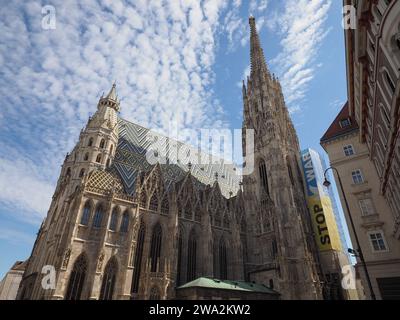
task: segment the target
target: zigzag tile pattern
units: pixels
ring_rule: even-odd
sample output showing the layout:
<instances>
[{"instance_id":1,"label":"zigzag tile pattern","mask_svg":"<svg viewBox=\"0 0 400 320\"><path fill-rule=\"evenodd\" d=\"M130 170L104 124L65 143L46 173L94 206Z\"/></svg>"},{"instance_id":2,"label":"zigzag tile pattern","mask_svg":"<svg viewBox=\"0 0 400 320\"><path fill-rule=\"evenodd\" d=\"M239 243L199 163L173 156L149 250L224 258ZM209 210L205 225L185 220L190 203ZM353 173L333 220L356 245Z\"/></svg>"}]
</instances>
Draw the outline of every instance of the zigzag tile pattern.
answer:
<instances>
[{"instance_id":1,"label":"zigzag tile pattern","mask_svg":"<svg viewBox=\"0 0 400 320\"><path fill-rule=\"evenodd\" d=\"M183 164L178 159L177 153L182 154L193 163L191 170L193 176L202 184L207 185L211 185L215 182L217 173L219 186L224 197L229 197L230 193L236 194L239 189L240 176L236 174L236 168L231 164L226 164L223 160L219 160L215 163L207 163L210 157L208 154L198 151L186 144L173 140L141 126L119 118L119 139L112 170L117 171L120 176L126 191L130 195L134 195L137 176L140 171L145 172L150 171L156 163L160 162L167 189L174 182L178 182L184 178L185 173L189 171L188 160ZM161 157L161 155L168 155L168 160ZM201 159L206 163L202 164L196 159ZM150 164L147 159L151 160Z\"/></svg>"}]
</instances>

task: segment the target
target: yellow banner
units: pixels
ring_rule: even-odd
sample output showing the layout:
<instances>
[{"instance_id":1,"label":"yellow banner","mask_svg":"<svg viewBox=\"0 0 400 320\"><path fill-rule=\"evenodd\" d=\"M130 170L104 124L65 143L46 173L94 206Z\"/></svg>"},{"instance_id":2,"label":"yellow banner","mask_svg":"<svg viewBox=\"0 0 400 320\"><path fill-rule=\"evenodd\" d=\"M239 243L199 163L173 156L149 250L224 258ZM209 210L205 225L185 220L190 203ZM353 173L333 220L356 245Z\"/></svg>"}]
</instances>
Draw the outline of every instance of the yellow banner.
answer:
<instances>
[{"instance_id":1,"label":"yellow banner","mask_svg":"<svg viewBox=\"0 0 400 320\"><path fill-rule=\"evenodd\" d=\"M328 196L322 196L321 198L318 196L309 196L307 200L310 212L315 235L315 238L320 251L333 250L342 250L340 238L330 199Z\"/></svg>"}]
</instances>

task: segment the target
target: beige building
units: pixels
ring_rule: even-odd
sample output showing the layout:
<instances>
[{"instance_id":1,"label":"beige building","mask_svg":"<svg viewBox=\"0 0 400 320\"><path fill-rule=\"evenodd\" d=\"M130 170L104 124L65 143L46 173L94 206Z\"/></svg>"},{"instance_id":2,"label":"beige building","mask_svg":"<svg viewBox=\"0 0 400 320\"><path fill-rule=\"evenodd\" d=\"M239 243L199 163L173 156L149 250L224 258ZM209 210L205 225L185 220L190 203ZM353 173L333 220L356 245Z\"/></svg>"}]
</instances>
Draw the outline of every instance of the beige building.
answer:
<instances>
[{"instance_id":1,"label":"beige building","mask_svg":"<svg viewBox=\"0 0 400 320\"><path fill-rule=\"evenodd\" d=\"M393 215L384 197L380 191L380 180L369 155L369 151L366 144L360 142L359 128L355 118L349 115L349 106L346 104L321 140L321 144L329 155L331 165L336 168L339 172L349 206L350 212L346 212L343 195L339 189L339 193L353 244L356 250L356 243L348 214L352 216L361 247L372 282L373 290L378 299L400 298L400 243L393 233ZM370 294L363 269L359 261L356 266L357 272L361 277L366 296Z\"/></svg>"},{"instance_id":2,"label":"beige building","mask_svg":"<svg viewBox=\"0 0 400 320\"><path fill-rule=\"evenodd\" d=\"M244 132L243 139L244 150L255 157L255 170L249 175L240 177L237 168L222 161L218 163L201 162L208 156L181 143L154 133L147 129L119 117L120 106L114 85L108 95L100 99L96 112L81 132L75 148L66 156L48 214L40 229L19 290L19 299L170 299L177 297L177 288L201 277L254 283L276 290L282 299L322 299L318 254L308 219L301 171L299 167L299 142L284 101L280 83L268 70L255 26L255 19L250 17L251 37L251 74L243 88L244 114L243 129L255 129L254 146ZM54 288L45 290L41 285L42 268L47 265L53 265L56 272ZM188 156L183 162L172 152L177 148ZM156 161L149 162L149 157Z\"/></svg>"},{"instance_id":3,"label":"beige building","mask_svg":"<svg viewBox=\"0 0 400 320\"><path fill-rule=\"evenodd\" d=\"M374 164L378 176L380 193L384 196L392 212L393 220L391 233L400 241L400 186L398 182L400 169L400 120L400 84L399 80L400 70L400 2L387 0L371 1L362 0L357 2L356 10L357 20L356 29L349 29L345 31L346 41L346 53L348 84L349 112L359 125L359 142L366 144L370 159ZM354 1L347 0L344 4L354 4Z\"/></svg>"},{"instance_id":4,"label":"beige building","mask_svg":"<svg viewBox=\"0 0 400 320\"><path fill-rule=\"evenodd\" d=\"M26 265L26 260L25 262L21 261L17 261L11 268L0 282L0 300L16 300L17 294L25 269Z\"/></svg>"}]
</instances>

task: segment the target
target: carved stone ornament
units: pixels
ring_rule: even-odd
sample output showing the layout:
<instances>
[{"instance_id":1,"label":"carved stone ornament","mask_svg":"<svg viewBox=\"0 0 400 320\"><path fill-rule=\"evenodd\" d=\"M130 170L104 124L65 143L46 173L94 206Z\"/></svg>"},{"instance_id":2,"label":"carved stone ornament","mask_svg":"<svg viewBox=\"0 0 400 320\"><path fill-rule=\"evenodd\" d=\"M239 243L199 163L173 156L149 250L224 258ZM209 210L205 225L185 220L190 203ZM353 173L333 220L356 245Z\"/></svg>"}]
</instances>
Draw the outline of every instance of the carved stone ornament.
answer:
<instances>
[{"instance_id":1,"label":"carved stone ornament","mask_svg":"<svg viewBox=\"0 0 400 320\"><path fill-rule=\"evenodd\" d=\"M98 259L97 270L97 272L101 272L103 264L104 258L105 258L105 254L103 253L101 253Z\"/></svg>"},{"instance_id":2,"label":"carved stone ornament","mask_svg":"<svg viewBox=\"0 0 400 320\"><path fill-rule=\"evenodd\" d=\"M64 256L63 262L62 265L63 268L67 268L69 261L71 253L71 249L69 248L68 248L65 253Z\"/></svg>"}]
</instances>

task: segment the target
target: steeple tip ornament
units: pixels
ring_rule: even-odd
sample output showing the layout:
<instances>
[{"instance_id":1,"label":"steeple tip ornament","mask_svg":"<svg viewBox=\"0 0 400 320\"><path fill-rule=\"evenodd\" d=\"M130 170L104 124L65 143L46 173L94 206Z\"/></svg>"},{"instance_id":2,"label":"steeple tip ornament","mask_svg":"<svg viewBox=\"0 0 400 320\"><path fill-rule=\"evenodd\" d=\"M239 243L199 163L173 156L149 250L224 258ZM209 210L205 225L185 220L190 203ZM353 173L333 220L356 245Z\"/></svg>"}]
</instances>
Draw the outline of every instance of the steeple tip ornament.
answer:
<instances>
[{"instance_id":1,"label":"steeple tip ornament","mask_svg":"<svg viewBox=\"0 0 400 320\"><path fill-rule=\"evenodd\" d=\"M106 97L107 98L112 100L117 101L116 87L116 83L115 80L110 91Z\"/></svg>"}]
</instances>

